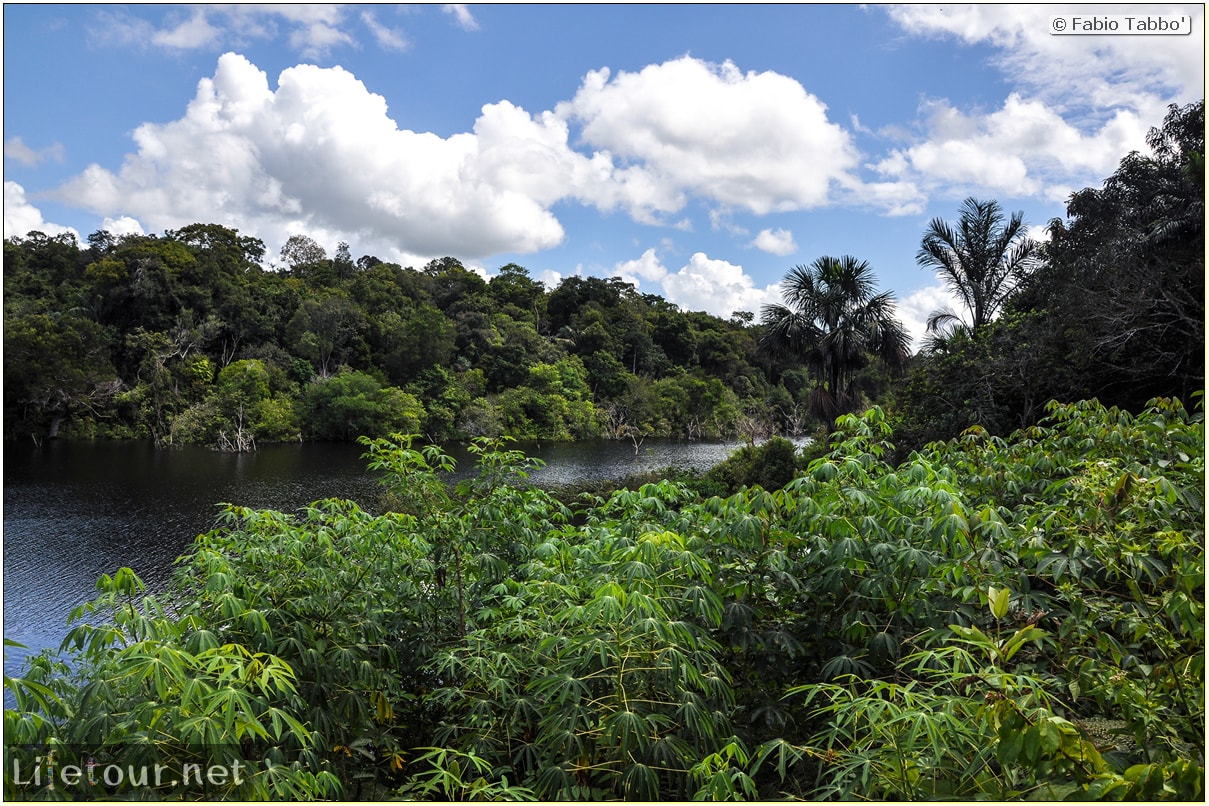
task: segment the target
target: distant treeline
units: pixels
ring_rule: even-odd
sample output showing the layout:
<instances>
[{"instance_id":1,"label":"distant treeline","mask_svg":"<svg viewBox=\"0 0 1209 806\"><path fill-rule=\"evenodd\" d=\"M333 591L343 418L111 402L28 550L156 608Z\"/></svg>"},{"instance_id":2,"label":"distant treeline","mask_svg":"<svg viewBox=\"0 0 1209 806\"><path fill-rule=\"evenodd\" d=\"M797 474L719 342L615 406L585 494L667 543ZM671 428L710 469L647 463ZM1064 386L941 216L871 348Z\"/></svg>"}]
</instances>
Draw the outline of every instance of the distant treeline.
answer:
<instances>
[{"instance_id":1,"label":"distant treeline","mask_svg":"<svg viewBox=\"0 0 1209 806\"><path fill-rule=\"evenodd\" d=\"M353 260L345 243L332 256L307 236L293 236L283 249L281 270L266 269L263 242L218 224L196 224L158 236L93 234L83 250L69 234L51 237L38 233L5 241L5 435L154 439L159 444L198 443L242 450L264 441L353 438L405 430L441 440L503 435L562 440L602 436L637 440L648 435L695 438L799 432L809 427L802 404L810 378L758 354L751 313L737 312L731 320L684 310L617 278L567 277L552 291L511 263L486 280L451 257L415 270L368 256Z\"/></svg>"}]
</instances>

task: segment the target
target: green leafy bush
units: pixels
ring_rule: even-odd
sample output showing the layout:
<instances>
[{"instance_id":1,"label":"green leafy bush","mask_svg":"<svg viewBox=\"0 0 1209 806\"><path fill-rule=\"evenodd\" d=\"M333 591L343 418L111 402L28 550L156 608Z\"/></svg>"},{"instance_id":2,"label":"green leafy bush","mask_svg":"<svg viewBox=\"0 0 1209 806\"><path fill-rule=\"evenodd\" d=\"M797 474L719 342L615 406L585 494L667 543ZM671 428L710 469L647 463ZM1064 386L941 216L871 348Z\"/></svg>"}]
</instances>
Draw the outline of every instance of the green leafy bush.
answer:
<instances>
[{"instance_id":1,"label":"green leafy bush","mask_svg":"<svg viewBox=\"0 0 1209 806\"><path fill-rule=\"evenodd\" d=\"M415 432L424 418L424 408L414 396L396 387L384 387L370 375L343 367L331 378L315 381L305 389L300 406L301 419L307 433L319 439L352 441L361 436L378 437L396 431Z\"/></svg>"},{"instance_id":2,"label":"green leafy bush","mask_svg":"<svg viewBox=\"0 0 1209 806\"><path fill-rule=\"evenodd\" d=\"M752 445L743 446L721 463L706 473L706 479L718 483L731 492L737 492L741 487L758 485L766 489L777 489L790 482L798 471L797 448L789 439L773 438L758 446Z\"/></svg>"}]
</instances>

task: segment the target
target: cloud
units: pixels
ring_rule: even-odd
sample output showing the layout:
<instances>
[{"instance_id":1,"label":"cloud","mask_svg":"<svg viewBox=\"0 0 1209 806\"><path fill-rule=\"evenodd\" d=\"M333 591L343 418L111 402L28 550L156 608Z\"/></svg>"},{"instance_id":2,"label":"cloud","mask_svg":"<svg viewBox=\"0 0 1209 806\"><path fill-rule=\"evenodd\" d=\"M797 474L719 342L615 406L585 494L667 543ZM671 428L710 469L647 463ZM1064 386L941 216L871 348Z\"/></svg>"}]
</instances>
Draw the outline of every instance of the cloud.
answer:
<instances>
[{"instance_id":1,"label":"cloud","mask_svg":"<svg viewBox=\"0 0 1209 806\"><path fill-rule=\"evenodd\" d=\"M270 247L301 231L318 240L345 240L404 263L455 253L470 261L501 252L531 253L561 244L565 231L551 209L570 200L606 211L623 208L638 221L691 229L689 218L674 216L694 196L716 201L714 220L728 220L726 211L738 205L755 212L826 204L839 167L856 159L844 132L826 121L825 108L792 80L775 74L742 74L732 65L716 66L686 58L609 81L607 69L587 76L574 102L533 114L506 100L484 106L471 131L444 136L404 129L390 116L385 100L344 69L302 64L282 71L273 90L265 73L242 56L230 52L220 57L214 75L202 81L180 120L140 125L133 134L136 148L116 171L94 164L56 190L58 198L109 217L131 216L155 231L215 219L258 234ZM763 249L787 249L793 238L786 231L769 231L756 239ZM583 122L583 139L600 146L586 152L571 147L572 122ZM687 105L674 101L687 93L684 81L702 97ZM672 138L667 149L657 141L660 130ZM324 26L319 16L301 21Z\"/></svg>"},{"instance_id":2,"label":"cloud","mask_svg":"<svg viewBox=\"0 0 1209 806\"><path fill-rule=\"evenodd\" d=\"M465 4L443 4L442 9L445 13L450 14L454 17L457 23L463 30L472 31L476 30L480 27Z\"/></svg>"},{"instance_id":3,"label":"cloud","mask_svg":"<svg viewBox=\"0 0 1209 806\"><path fill-rule=\"evenodd\" d=\"M928 135L919 143L894 150L873 166L877 172L897 181L952 195L975 193L1003 194L1016 197L1047 196L1059 201L1066 198L1073 183L1082 184L1112 172L1124 154L1145 146L1145 135L1151 125L1132 111L1119 110L1096 130L1085 134L1044 103L1011 92L1000 110L984 115L965 114L945 101L926 102L921 109Z\"/></svg>"},{"instance_id":4,"label":"cloud","mask_svg":"<svg viewBox=\"0 0 1209 806\"><path fill-rule=\"evenodd\" d=\"M325 22L316 21L305 26L297 28L291 32L289 39L290 45L296 49L304 58L321 58L337 45L354 45L354 39L350 34Z\"/></svg>"},{"instance_id":5,"label":"cloud","mask_svg":"<svg viewBox=\"0 0 1209 806\"><path fill-rule=\"evenodd\" d=\"M953 198L975 192L1065 201L1073 190L1101 180L1131 150L1145 150L1145 133L1161 121L1170 103L1188 103L1204 96L1204 45L1203 6L1106 6L1095 10L1085 5L917 5L884 6L886 13L910 35L955 40L961 45L991 45L990 63L999 69L1013 88L998 110L958 109L945 99L928 99L920 105L919 128L904 144L869 165L889 181L891 192L912 185L921 195L942 194ZM1192 35L1162 38L1139 36L1052 36L1047 21L1058 14L1174 12L1194 16Z\"/></svg>"},{"instance_id":6,"label":"cloud","mask_svg":"<svg viewBox=\"0 0 1209 806\"><path fill-rule=\"evenodd\" d=\"M105 218L100 229L108 232L115 236L130 235L141 235L145 234L141 223L135 219L128 216L123 216L116 219L110 218Z\"/></svg>"},{"instance_id":7,"label":"cloud","mask_svg":"<svg viewBox=\"0 0 1209 806\"><path fill-rule=\"evenodd\" d=\"M637 219L677 212L690 195L757 214L819 207L830 203L832 186L855 168L859 157L847 131L828 120L826 106L790 77L771 72L742 72L730 61L719 65L687 56L632 72L611 73L608 67L589 72L573 99L555 108L560 117L580 124L582 142L631 166L632 184L621 198Z\"/></svg>"},{"instance_id":8,"label":"cloud","mask_svg":"<svg viewBox=\"0 0 1209 806\"><path fill-rule=\"evenodd\" d=\"M742 267L723 260L711 259L701 251L692 255L688 264L661 280L668 299L688 310L702 310L725 318L740 310L758 312L764 304L779 302L781 297L778 283L759 288Z\"/></svg>"},{"instance_id":9,"label":"cloud","mask_svg":"<svg viewBox=\"0 0 1209 806\"><path fill-rule=\"evenodd\" d=\"M404 33L400 30L390 28L378 22L376 17L370 11L364 11L361 15L362 21L370 31L378 45L385 50L396 51L403 51L408 49L409 43Z\"/></svg>"},{"instance_id":10,"label":"cloud","mask_svg":"<svg viewBox=\"0 0 1209 806\"><path fill-rule=\"evenodd\" d=\"M148 21L121 10L111 10L103 8L97 12L93 25L87 29L89 37L95 45L103 48L110 47L144 47L153 42L157 32L154 26Z\"/></svg>"},{"instance_id":11,"label":"cloud","mask_svg":"<svg viewBox=\"0 0 1209 806\"><path fill-rule=\"evenodd\" d=\"M222 33L220 29L213 26L208 22L205 12L201 9L196 9L192 16L171 28L157 31L152 35L151 40L154 44L170 48L185 49L194 49L208 46L216 42L220 37Z\"/></svg>"},{"instance_id":12,"label":"cloud","mask_svg":"<svg viewBox=\"0 0 1209 806\"><path fill-rule=\"evenodd\" d=\"M408 129L392 116L385 101L344 68L301 64L281 72L272 88L266 74L241 55L222 54L212 77L204 78L180 119L140 125L133 133L135 148L118 167L91 165L55 191L58 199L115 220L127 215L153 231L218 220L264 239L271 255L290 235L303 233L323 243L354 242L359 250L412 266L451 253L471 261L502 253L526 254L552 248L565 240L556 210L571 203L629 214L635 221L691 231L698 213L737 241L780 256L797 250L789 230L766 228L753 237L734 217L844 205L895 215L919 215L931 194L1037 196L1063 200L1085 173L1094 179L1107 174L1147 129L1138 115L1124 108L1088 132L1069 123L1052 105L1014 93L991 115L958 109L944 100L926 101L920 108L922 136L863 162L847 131L828 119L827 108L792 78L684 57L615 75L607 67L587 73L573 99L533 113L505 99L485 105L469 130L444 136ZM305 32L314 48L342 22L338 8L285 6L275 20ZM670 284L689 301L709 298L692 273L726 279L737 294L758 297L765 292L726 274L724 261L669 272ZM13 159L32 159L32 150L16 139L6 146ZM362 12L362 24L378 25L371 13ZM223 14L253 14L234 5Z\"/></svg>"},{"instance_id":13,"label":"cloud","mask_svg":"<svg viewBox=\"0 0 1209 806\"><path fill-rule=\"evenodd\" d=\"M918 215L926 208L927 194L913 181L906 179L899 179L894 181L881 182L855 181L844 185L844 192L840 197L841 203L855 207L872 208L888 216ZM869 164L870 169L877 166Z\"/></svg>"},{"instance_id":14,"label":"cloud","mask_svg":"<svg viewBox=\"0 0 1209 806\"><path fill-rule=\"evenodd\" d=\"M997 49L992 61L1026 93L1072 112L1093 116L1101 109L1110 114L1123 107L1135 109L1148 119L1160 116L1167 102L1186 103L1204 96L1204 11L1202 5L1127 5L1101 6L1047 4L1044 8L1036 5L991 4L966 6L915 4L883 7L906 32L920 36L954 38L964 44L988 43ZM1047 23L1054 15L1102 13L1173 13L1193 16L1192 34L1186 37L1108 36L1052 36Z\"/></svg>"},{"instance_id":15,"label":"cloud","mask_svg":"<svg viewBox=\"0 0 1209 806\"><path fill-rule=\"evenodd\" d=\"M106 8L98 11L89 32L95 43L107 47L157 47L178 51L245 47L251 41L283 39L300 56L310 59L322 59L338 48L359 46L362 40L371 40L384 50L399 51L406 49L409 44L403 31L383 25L370 10L351 16L346 6L339 4L227 4L196 8L187 16L170 6L155 18L156 11L140 11L141 17L126 11Z\"/></svg>"},{"instance_id":16,"label":"cloud","mask_svg":"<svg viewBox=\"0 0 1209 806\"><path fill-rule=\"evenodd\" d=\"M918 352L926 336L926 321L930 314L946 307L961 316L963 311L960 301L942 284L919 288L898 299L897 306L898 317L912 338L912 352Z\"/></svg>"},{"instance_id":17,"label":"cloud","mask_svg":"<svg viewBox=\"0 0 1209 806\"><path fill-rule=\"evenodd\" d=\"M628 282L638 285L640 280L645 280L651 283L660 283L668 275L668 271L659 259L655 248L648 248L639 258L619 263L615 266L615 274Z\"/></svg>"},{"instance_id":18,"label":"cloud","mask_svg":"<svg viewBox=\"0 0 1209 806\"><path fill-rule=\"evenodd\" d=\"M154 230L214 219L257 234L272 246L301 231L320 241L354 240L383 255L405 261L456 253L470 260L501 252L532 252L559 244L564 230L547 207L562 198L564 188L592 181L598 168L608 179L609 165L597 165L567 148L565 126L550 114L534 117L506 102L485 107L474 132L444 137L402 129L389 117L386 102L344 69L302 65L282 71L275 91L269 87L266 75L240 55L227 54L220 58L214 77L203 79L183 118L164 124L143 124L133 133L137 149L115 173L95 164L57 190L58 197L106 216L132 215Z\"/></svg>"},{"instance_id":19,"label":"cloud","mask_svg":"<svg viewBox=\"0 0 1209 806\"><path fill-rule=\"evenodd\" d=\"M763 251L780 256L784 256L794 253L798 248L791 231L784 229L763 229L750 244Z\"/></svg>"},{"instance_id":20,"label":"cloud","mask_svg":"<svg viewBox=\"0 0 1209 806\"><path fill-rule=\"evenodd\" d=\"M3 234L4 238L25 237L29 232L38 231L51 236L68 233L74 236L79 241L79 234L74 229L47 222L43 219L41 211L27 200L23 186L13 181L4 181L4 207Z\"/></svg>"},{"instance_id":21,"label":"cloud","mask_svg":"<svg viewBox=\"0 0 1209 806\"><path fill-rule=\"evenodd\" d=\"M48 159L61 163L64 159L63 145L57 142L45 148L38 150L28 147L18 135L5 141L4 148L4 155L6 159L12 159L24 165L33 167Z\"/></svg>"},{"instance_id":22,"label":"cloud","mask_svg":"<svg viewBox=\"0 0 1209 806\"><path fill-rule=\"evenodd\" d=\"M758 312L765 303L780 302L780 288L776 284L758 288L750 275L740 266L718 259L712 259L702 252L693 253L688 263L674 272L669 271L659 260L655 248L645 251L639 258L617 264L614 273L629 282L636 283L638 278L650 284L659 284L664 298L685 310L706 312L725 318L740 310Z\"/></svg>"}]
</instances>

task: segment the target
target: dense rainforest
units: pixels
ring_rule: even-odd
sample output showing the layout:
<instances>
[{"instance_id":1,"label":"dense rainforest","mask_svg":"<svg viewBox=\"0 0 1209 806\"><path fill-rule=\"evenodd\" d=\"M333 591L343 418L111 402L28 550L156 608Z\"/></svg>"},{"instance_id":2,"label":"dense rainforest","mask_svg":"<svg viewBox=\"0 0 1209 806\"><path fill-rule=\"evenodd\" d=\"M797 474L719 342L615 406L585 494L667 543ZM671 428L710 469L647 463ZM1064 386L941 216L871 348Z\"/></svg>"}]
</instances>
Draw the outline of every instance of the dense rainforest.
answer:
<instances>
[{"instance_id":1,"label":"dense rainforest","mask_svg":"<svg viewBox=\"0 0 1209 806\"><path fill-rule=\"evenodd\" d=\"M167 232L162 237L93 235L83 250L69 236L13 238L5 242L5 432L8 437L46 436L154 439L158 444L198 443L242 451L263 442L317 438L344 440L399 431L423 433L433 441L504 435L542 439L757 436L806 428L801 402L808 380L800 370L774 364L757 354L748 314L730 320L682 310L617 278L568 277L550 292L518 265L502 266L489 282L449 257L416 270L364 256L354 262L343 243L332 258L307 236L294 236L283 249L280 270L262 268L263 243L210 223Z\"/></svg>"},{"instance_id":2,"label":"dense rainforest","mask_svg":"<svg viewBox=\"0 0 1209 806\"><path fill-rule=\"evenodd\" d=\"M966 199L954 224L937 218L922 235L916 263L946 281L963 307L931 316L927 343L914 357L869 266L854 256L823 257L786 275L784 304L726 319L682 311L619 280L571 277L549 291L512 265L488 282L449 258L415 271L292 238L277 270L264 270L261 242L218 225L195 225L157 237L92 235L88 247L36 234L5 241L5 435L139 437L241 450L274 439L358 439L383 485L379 502L319 501L295 514L230 506L179 563L171 588L151 596L129 568L100 579L97 598L74 611L63 659L43 653L5 684L17 707L5 710L5 796L248 799L600 800L875 799L1205 800L1204 108L1175 106L1149 137L1150 155L1130 154L1101 188L1078 191L1040 244L993 201ZM768 435L823 426L805 454L781 439L743 449L707 480L665 479L568 499L529 483L535 465L507 437ZM450 458L433 441L470 438L478 474L452 486Z\"/></svg>"}]
</instances>

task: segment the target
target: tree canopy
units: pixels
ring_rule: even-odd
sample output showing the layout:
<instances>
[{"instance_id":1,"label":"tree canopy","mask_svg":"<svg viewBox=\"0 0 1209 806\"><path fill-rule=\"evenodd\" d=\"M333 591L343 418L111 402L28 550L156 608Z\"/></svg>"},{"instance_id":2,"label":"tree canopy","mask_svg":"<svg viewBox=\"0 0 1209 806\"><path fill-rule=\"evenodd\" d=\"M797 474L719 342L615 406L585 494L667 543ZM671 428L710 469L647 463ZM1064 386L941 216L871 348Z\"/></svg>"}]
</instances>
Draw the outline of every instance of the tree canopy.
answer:
<instances>
[{"instance_id":1,"label":"tree canopy","mask_svg":"<svg viewBox=\"0 0 1209 806\"><path fill-rule=\"evenodd\" d=\"M814 371L818 381L811 397L811 411L826 422L833 422L837 415L860 407L862 399L860 392L852 382L853 372L867 365L872 355L896 368L901 367L908 357L909 336L895 316L895 300L892 292L876 292L875 278L868 263L851 256L819 258L808 266L794 266L781 284L785 305L773 304L764 306L762 314L763 331L759 339L760 347L771 355L799 357Z\"/></svg>"},{"instance_id":2,"label":"tree canopy","mask_svg":"<svg viewBox=\"0 0 1209 806\"><path fill-rule=\"evenodd\" d=\"M974 335L988 324L1034 268L1038 243L1027 236L1022 213L1016 212L1005 220L1000 204L993 200L980 200L970 197L962 203L956 229L940 218L933 219L925 232L916 260L921 267L934 269L947 287L965 306L968 323L952 311L942 309L929 314L927 328L930 333L951 332L956 326L964 326Z\"/></svg>"},{"instance_id":3,"label":"tree canopy","mask_svg":"<svg viewBox=\"0 0 1209 806\"><path fill-rule=\"evenodd\" d=\"M37 233L5 241L5 436L149 437L161 444L196 442L232 450L284 439L346 439L412 429L439 440L508 435L544 439L659 435L692 439L799 432L808 428L805 397L788 392L756 345L757 325L684 310L619 279L569 277L550 291L515 263L504 266L489 280L449 256L415 270L366 255L354 261L347 244L338 244L333 257L309 236L295 234L281 250L282 270L262 267L265 250L261 241L216 224L195 224L157 236L94 233L87 247ZM222 376L232 365L254 362L267 374L267 396L252 403L232 393Z\"/></svg>"},{"instance_id":4,"label":"tree canopy","mask_svg":"<svg viewBox=\"0 0 1209 806\"><path fill-rule=\"evenodd\" d=\"M895 393L895 411L906 448L919 447L932 439L953 437L974 424L1001 435L1038 421L1048 400L1095 399L1136 412L1155 396L1187 397L1204 387L1204 101L1182 107L1172 105L1162 125L1149 132L1150 154L1128 154L1102 187L1081 189L1069 198L1066 218L1049 222L1050 240L1037 250L1031 271L1003 286L1000 314L976 331L958 331L932 343L914 362L905 382Z\"/></svg>"}]
</instances>

